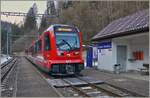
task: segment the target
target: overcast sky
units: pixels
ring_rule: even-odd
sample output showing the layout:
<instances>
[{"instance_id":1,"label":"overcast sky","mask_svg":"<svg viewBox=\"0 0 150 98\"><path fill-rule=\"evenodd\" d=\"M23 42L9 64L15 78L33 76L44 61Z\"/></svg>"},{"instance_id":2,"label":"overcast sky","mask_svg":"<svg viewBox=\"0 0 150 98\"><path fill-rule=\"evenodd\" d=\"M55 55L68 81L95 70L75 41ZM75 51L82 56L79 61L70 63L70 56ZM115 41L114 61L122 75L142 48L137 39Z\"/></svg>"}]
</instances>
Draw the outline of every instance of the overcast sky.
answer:
<instances>
[{"instance_id":1,"label":"overcast sky","mask_svg":"<svg viewBox=\"0 0 150 98\"><path fill-rule=\"evenodd\" d=\"M1 1L1 12L5 12L3 11L8 12L27 12L29 9L33 4L34 3L36 3L38 8L38 13L44 13L44 12L46 8L46 1L35 1L37 0L33 1L35 0L31 1L33 0L29 1L24 1L26 0L22 1L24 0L20 1ZM15 22L18 23L23 20L23 17L11 16L8 17L1 15L1 20L6 21L13 23Z\"/></svg>"}]
</instances>

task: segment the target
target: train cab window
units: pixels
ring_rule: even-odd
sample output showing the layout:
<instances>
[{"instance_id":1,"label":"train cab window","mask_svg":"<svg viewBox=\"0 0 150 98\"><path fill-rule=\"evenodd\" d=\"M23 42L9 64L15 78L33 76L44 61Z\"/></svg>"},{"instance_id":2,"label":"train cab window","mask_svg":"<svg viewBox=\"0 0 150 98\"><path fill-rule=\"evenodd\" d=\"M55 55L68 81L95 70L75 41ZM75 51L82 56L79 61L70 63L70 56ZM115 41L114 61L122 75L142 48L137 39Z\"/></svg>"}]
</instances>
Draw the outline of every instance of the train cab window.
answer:
<instances>
[{"instance_id":1,"label":"train cab window","mask_svg":"<svg viewBox=\"0 0 150 98\"><path fill-rule=\"evenodd\" d=\"M44 40L44 49L46 50L50 50L50 40L49 35L45 35Z\"/></svg>"}]
</instances>

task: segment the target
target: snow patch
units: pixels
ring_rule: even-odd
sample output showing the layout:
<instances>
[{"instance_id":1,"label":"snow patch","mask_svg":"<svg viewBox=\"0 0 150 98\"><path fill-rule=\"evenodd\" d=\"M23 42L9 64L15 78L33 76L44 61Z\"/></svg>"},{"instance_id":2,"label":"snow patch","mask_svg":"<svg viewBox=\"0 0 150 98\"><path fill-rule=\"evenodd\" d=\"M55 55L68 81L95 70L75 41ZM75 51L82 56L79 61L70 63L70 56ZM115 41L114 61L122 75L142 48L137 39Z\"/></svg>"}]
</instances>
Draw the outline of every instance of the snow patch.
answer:
<instances>
[{"instance_id":1,"label":"snow patch","mask_svg":"<svg viewBox=\"0 0 150 98\"><path fill-rule=\"evenodd\" d=\"M6 62L10 59L13 58L8 55L1 54L1 60L0 64L2 64Z\"/></svg>"}]
</instances>

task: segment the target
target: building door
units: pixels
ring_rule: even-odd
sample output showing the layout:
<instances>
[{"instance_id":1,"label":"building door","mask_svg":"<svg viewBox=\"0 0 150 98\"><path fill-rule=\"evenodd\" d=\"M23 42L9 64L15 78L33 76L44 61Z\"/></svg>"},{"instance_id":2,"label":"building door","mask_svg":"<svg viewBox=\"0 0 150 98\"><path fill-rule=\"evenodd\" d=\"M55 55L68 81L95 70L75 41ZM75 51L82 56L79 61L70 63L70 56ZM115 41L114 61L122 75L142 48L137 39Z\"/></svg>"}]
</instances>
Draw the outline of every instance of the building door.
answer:
<instances>
[{"instance_id":1,"label":"building door","mask_svg":"<svg viewBox=\"0 0 150 98\"><path fill-rule=\"evenodd\" d=\"M127 47L125 46L117 46L117 64L120 64L121 72L125 72L126 71L126 67L127 55Z\"/></svg>"}]
</instances>

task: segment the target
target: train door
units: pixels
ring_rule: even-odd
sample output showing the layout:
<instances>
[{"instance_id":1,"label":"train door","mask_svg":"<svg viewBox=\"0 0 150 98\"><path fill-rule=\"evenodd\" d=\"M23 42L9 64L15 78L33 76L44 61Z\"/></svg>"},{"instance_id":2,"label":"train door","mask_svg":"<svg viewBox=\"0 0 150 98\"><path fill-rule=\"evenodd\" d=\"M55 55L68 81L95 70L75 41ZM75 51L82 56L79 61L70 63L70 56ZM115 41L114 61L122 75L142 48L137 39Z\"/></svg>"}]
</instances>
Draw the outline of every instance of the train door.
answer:
<instances>
[{"instance_id":1,"label":"train door","mask_svg":"<svg viewBox=\"0 0 150 98\"><path fill-rule=\"evenodd\" d=\"M117 64L120 64L121 70L119 71L124 72L126 71L127 55L127 47L125 46L119 46L121 45L117 46Z\"/></svg>"},{"instance_id":2,"label":"train door","mask_svg":"<svg viewBox=\"0 0 150 98\"><path fill-rule=\"evenodd\" d=\"M50 57L50 49L51 49L50 45L51 47L50 42L50 37L48 32L47 31L44 35L43 39L44 43L44 48L43 46L44 52L44 58L47 59Z\"/></svg>"},{"instance_id":3,"label":"train door","mask_svg":"<svg viewBox=\"0 0 150 98\"><path fill-rule=\"evenodd\" d=\"M38 53L41 54L42 48L42 40L40 38L38 41Z\"/></svg>"}]
</instances>

